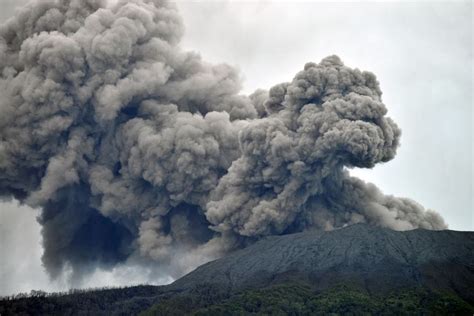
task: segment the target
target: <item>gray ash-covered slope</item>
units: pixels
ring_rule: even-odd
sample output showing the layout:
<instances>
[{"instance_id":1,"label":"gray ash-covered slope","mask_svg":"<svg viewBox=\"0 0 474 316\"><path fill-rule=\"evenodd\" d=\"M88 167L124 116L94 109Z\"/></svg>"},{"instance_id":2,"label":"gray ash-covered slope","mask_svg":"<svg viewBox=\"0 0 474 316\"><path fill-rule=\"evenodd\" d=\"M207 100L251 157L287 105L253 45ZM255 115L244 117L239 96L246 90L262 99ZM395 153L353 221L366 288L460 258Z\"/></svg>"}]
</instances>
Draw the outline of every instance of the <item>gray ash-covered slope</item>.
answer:
<instances>
[{"instance_id":1,"label":"gray ash-covered slope","mask_svg":"<svg viewBox=\"0 0 474 316\"><path fill-rule=\"evenodd\" d=\"M158 287L144 286L132 288L92 291L69 295L49 296L0 300L0 315L118 315L145 313L142 315L187 315L195 313L199 315L238 315L254 313L273 314L378 314L470 315L474 314L474 232L434 231L420 229L402 232L369 225L358 224L328 232L311 231L280 236L267 237L247 247L222 258L203 265L170 285Z\"/></svg>"},{"instance_id":2,"label":"gray ash-covered slope","mask_svg":"<svg viewBox=\"0 0 474 316\"><path fill-rule=\"evenodd\" d=\"M260 287L286 281L297 280L309 281L314 287L323 290L341 282L361 286L370 292L375 293L416 286L432 289L453 291L468 301L474 301L474 232L432 231L420 229L402 232L363 224L359 224L328 232L306 232L288 235L267 237L252 245L223 258L205 264L173 283L170 287L176 289L188 289L204 283L217 284L233 291L249 288Z\"/></svg>"}]
</instances>

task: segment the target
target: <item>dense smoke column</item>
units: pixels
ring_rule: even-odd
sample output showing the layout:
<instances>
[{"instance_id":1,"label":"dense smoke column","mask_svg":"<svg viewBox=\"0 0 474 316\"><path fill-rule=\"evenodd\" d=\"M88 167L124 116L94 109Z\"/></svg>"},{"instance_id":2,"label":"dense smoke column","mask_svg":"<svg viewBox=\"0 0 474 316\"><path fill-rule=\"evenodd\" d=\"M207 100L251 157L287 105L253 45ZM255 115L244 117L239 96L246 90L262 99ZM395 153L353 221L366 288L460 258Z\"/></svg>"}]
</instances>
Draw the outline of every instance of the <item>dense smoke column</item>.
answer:
<instances>
[{"instance_id":1,"label":"dense smoke column","mask_svg":"<svg viewBox=\"0 0 474 316\"><path fill-rule=\"evenodd\" d=\"M169 260L174 244L178 243L184 248L208 241L212 234L201 208L207 201L207 196L230 165L240 154L237 133L246 122L238 119L255 118L257 113L248 97L236 95L241 86L236 71L227 65L208 65L194 53L183 52L176 46L182 34L182 23L174 7L162 1L122 1L108 8L103 1L44 1L31 3L0 29L1 94L0 139L0 193L5 196L13 196L32 206L44 208L41 218L45 251L43 261L51 274L56 275L68 264L78 271L90 263L113 264L135 253L158 260Z\"/></svg>"},{"instance_id":2,"label":"dense smoke column","mask_svg":"<svg viewBox=\"0 0 474 316\"><path fill-rule=\"evenodd\" d=\"M439 229L446 227L439 215L425 210L413 201L383 195L376 187L349 176L346 167L370 167L394 158L400 135L398 127L388 118L374 74L349 69L334 55L317 64L310 63L290 82L277 85L268 91L258 90L250 96L239 95L240 81L237 71L226 64L214 65L206 63L195 53L182 51L178 45L183 32L181 20L174 6L164 1L120 1L109 6L104 1L82 0L44 0L29 4L0 28L0 196L16 198L33 207L40 207L44 249L43 262L51 275L56 276L69 267L79 276L90 268L111 266L133 257L156 262L165 267L172 267L175 276L204 261L266 235L289 233L306 229L331 229L358 222L366 222L396 229L424 228Z\"/></svg>"},{"instance_id":3,"label":"dense smoke column","mask_svg":"<svg viewBox=\"0 0 474 316\"><path fill-rule=\"evenodd\" d=\"M311 227L328 229L358 222L367 222L397 229L409 229L419 227L433 229L445 227L443 220L434 212L424 212L422 207L409 200L383 196L374 186L350 177L343 167L357 167L370 168L379 162L386 162L393 158L399 143L400 130L391 119L385 117L387 110L381 100L381 92L374 74L346 68L337 56L331 56L323 60L320 64L308 63L303 71L297 74L291 83L283 83L272 88L265 103L268 117L257 120L243 128L239 138L243 155L233 163L228 173L220 181L207 207L207 217L218 231L233 231L241 235L249 236L287 233Z\"/></svg>"}]
</instances>

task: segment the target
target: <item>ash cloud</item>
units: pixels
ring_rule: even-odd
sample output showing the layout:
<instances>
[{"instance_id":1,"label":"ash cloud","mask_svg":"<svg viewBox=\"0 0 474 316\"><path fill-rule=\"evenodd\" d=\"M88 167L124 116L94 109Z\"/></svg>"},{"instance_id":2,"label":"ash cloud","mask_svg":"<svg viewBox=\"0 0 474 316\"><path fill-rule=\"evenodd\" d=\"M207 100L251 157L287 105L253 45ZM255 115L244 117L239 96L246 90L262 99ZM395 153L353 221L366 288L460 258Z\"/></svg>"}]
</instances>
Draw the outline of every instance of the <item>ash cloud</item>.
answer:
<instances>
[{"instance_id":1,"label":"ash cloud","mask_svg":"<svg viewBox=\"0 0 474 316\"><path fill-rule=\"evenodd\" d=\"M401 131L386 113L378 83L373 74L346 67L337 56L327 57L318 64L309 62L290 82L278 84L268 91L258 90L249 96L241 95L239 73L226 64L214 65L204 62L197 53L183 51L178 45L184 29L175 6L163 0L120 1L109 5L104 1L84 0L47 0L30 3L0 27L0 196L15 198L30 206L42 208L43 262L51 276L57 277L66 269L72 269L78 278L98 267L112 267L127 260L152 263L176 277L198 264L271 234L284 234L310 229L330 230L360 221L400 230L417 228L442 229L447 227L440 215L408 199L384 195L373 185L349 176L348 167L370 168L395 157Z\"/></svg>"}]
</instances>

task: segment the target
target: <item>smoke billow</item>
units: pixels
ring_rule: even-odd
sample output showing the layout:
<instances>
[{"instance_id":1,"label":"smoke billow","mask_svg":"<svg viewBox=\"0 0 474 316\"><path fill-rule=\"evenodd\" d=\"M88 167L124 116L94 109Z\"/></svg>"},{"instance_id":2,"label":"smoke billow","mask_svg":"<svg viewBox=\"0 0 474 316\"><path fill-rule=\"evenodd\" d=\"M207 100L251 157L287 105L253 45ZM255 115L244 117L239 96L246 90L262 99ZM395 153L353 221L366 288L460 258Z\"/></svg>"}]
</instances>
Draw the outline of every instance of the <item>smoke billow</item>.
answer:
<instances>
[{"instance_id":1,"label":"smoke billow","mask_svg":"<svg viewBox=\"0 0 474 316\"><path fill-rule=\"evenodd\" d=\"M180 50L179 43L184 29L175 7L163 0L125 0L111 4L98 0L46 0L31 3L0 27L0 196L15 198L33 207L40 207L44 250L43 263L53 278L69 267L79 276L90 267L109 267L131 259L153 262L177 275L197 264L270 234L284 234L310 229L332 229L353 223L364 222L400 230L416 228L441 229L447 227L441 217L410 200L383 195L375 186L350 176L346 169L352 167L368 168L394 158L401 131L386 114L377 80L373 74L347 68L336 55L327 57L318 64L308 63L291 82L276 85L268 91L258 90L250 96L239 95L240 79L236 70L226 64L214 65L204 62L196 53Z\"/></svg>"}]
</instances>

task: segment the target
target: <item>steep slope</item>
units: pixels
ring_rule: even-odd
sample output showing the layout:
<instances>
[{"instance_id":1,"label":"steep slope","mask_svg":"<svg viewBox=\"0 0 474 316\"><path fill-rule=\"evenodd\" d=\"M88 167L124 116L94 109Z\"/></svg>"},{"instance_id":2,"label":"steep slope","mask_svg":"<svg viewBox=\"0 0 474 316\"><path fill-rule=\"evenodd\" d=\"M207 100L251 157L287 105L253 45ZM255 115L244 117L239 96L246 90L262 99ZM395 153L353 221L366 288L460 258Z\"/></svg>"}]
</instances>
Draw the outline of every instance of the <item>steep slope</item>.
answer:
<instances>
[{"instance_id":1,"label":"steep slope","mask_svg":"<svg viewBox=\"0 0 474 316\"><path fill-rule=\"evenodd\" d=\"M432 289L448 290L457 294L469 301L474 301L474 233L470 232L416 230L400 232L363 224L360 224L329 232L306 232L289 235L268 237L248 247L223 258L207 263L173 283L170 287L177 290L191 288L201 284L215 284L233 291L249 288L257 288L291 280L309 281L317 290L323 290L339 283L361 286L369 292L386 292L397 289L420 286Z\"/></svg>"}]
</instances>

